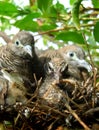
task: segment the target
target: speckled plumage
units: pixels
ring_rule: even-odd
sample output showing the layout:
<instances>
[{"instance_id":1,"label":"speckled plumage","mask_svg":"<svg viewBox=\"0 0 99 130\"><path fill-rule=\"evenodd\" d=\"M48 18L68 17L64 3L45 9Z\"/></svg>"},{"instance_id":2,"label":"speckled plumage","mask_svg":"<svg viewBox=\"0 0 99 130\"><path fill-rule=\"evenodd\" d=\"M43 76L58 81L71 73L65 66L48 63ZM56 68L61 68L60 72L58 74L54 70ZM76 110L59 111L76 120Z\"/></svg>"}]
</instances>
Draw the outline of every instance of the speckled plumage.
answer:
<instances>
[{"instance_id":1,"label":"speckled plumage","mask_svg":"<svg viewBox=\"0 0 99 130\"><path fill-rule=\"evenodd\" d=\"M49 73L46 73L46 76L44 81L39 89L39 96L45 101L42 103L47 103L48 105L55 106L61 106L61 103L65 101L65 99L63 95L63 93L67 93L71 95L74 88L69 84L62 84L60 83L60 79L64 78L69 79L75 80L80 81L78 82L84 81L83 77L81 73L84 68L85 71L87 76L89 72L87 69L91 67L90 66L85 60L85 55L83 49L75 45L68 45L68 46L61 48L63 49L55 50L48 50L44 52L41 56L41 57L45 57L46 61L45 63L46 71ZM72 54L76 54L74 58ZM57 81L59 81L59 82L57 85ZM68 90L71 89L73 90Z\"/></svg>"},{"instance_id":2,"label":"speckled plumage","mask_svg":"<svg viewBox=\"0 0 99 130\"><path fill-rule=\"evenodd\" d=\"M25 103L27 100L26 96L27 90L26 86L25 88L22 78L18 75L20 74L8 72L6 71L8 70L2 69L1 72L2 72L2 76L0 76L0 105L6 106L7 105L13 105L17 103L15 102L20 102Z\"/></svg>"},{"instance_id":3,"label":"speckled plumage","mask_svg":"<svg viewBox=\"0 0 99 130\"><path fill-rule=\"evenodd\" d=\"M17 41L21 41L22 45L24 45L29 44L32 48L32 55L30 63L30 70L29 70L31 74L32 71L32 79L31 79L32 81L34 77L33 74L35 74L37 80L38 80L42 77L43 79L44 75L44 72L43 65L41 61L38 56L37 52L35 51L37 51L34 44L34 39L33 35L29 32L25 31L21 31L19 32L14 36L12 41L13 41L14 44L16 40Z\"/></svg>"},{"instance_id":4,"label":"speckled plumage","mask_svg":"<svg viewBox=\"0 0 99 130\"><path fill-rule=\"evenodd\" d=\"M4 83L5 84L6 84L6 80L8 82L7 87L7 94L6 98L4 102L9 105L13 104L18 101L22 102L26 101L26 99L25 95L26 91L30 91L29 92L33 89L32 86L32 85L35 81L33 75L32 66L32 62L35 57L34 43L34 39L33 35L25 31L22 31L20 32L14 36L13 40L6 45L0 47L0 73L2 76ZM11 78L5 74L5 75L2 74L2 70L4 69L9 73L7 74L12 75L13 78ZM22 84L21 81L18 81L18 77L21 78L22 78ZM4 91L1 91L1 95L3 95ZM0 87L4 87L2 90L5 88L5 85L3 86ZM13 75L16 74L16 76ZM26 47L28 46L29 48ZM3 96L2 97L3 99Z\"/></svg>"},{"instance_id":5,"label":"speckled plumage","mask_svg":"<svg viewBox=\"0 0 99 130\"><path fill-rule=\"evenodd\" d=\"M0 75L0 105L4 105L5 103L5 99L7 94L8 88L8 82L4 77Z\"/></svg>"},{"instance_id":6,"label":"speckled plumage","mask_svg":"<svg viewBox=\"0 0 99 130\"><path fill-rule=\"evenodd\" d=\"M56 106L54 107L58 106L58 104L63 96L62 95L61 91L62 91L58 85L57 86L55 82L62 78L61 72L65 70L67 66L65 61L61 55L57 50L46 50L40 57L40 58L43 57L45 59L44 66L46 74L45 78L42 84L39 89L39 93L40 99L41 97L44 102L42 102L51 106Z\"/></svg>"}]
</instances>

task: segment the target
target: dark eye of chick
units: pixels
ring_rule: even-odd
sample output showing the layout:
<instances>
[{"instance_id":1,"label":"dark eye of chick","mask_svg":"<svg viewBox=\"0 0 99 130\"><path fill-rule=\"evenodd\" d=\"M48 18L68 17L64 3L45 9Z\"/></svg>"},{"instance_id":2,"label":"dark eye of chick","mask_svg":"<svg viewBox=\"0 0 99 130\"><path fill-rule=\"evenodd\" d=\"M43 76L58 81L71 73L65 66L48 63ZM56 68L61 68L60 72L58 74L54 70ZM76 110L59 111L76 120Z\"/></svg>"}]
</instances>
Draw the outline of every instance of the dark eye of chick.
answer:
<instances>
[{"instance_id":1,"label":"dark eye of chick","mask_svg":"<svg viewBox=\"0 0 99 130\"><path fill-rule=\"evenodd\" d=\"M18 45L19 45L19 41L16 41L15 44Z\"/></svg>"},{"instance_id":2,"label":"dark eye of chick","mask_svg":"<svg viewBox=\"0 0 99 130\"><path fill-rule=\"evenodd\" d=\"M74 55L74 53L72 51L69 55L71 56L69 57L73 57Z\"/></svg>"}]
</instances>

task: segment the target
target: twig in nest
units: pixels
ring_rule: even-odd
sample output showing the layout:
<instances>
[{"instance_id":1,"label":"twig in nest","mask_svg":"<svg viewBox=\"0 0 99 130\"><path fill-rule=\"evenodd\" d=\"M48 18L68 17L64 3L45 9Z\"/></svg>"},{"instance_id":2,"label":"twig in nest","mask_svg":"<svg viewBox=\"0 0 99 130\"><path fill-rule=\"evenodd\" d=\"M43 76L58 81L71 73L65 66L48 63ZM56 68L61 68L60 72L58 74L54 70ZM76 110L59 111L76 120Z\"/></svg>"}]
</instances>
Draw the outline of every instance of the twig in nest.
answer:
<instances>
[{"instance_id":1,"label":"twig in nest","mask_svg":"<svg viewBox=\"0 0 99 130\"><path fill-rule=\"evenodd\" d=\"M74 86L74 87L79 85L77 83L75 80L71 79L61 79L61 80L57 82L57 81L52 84L53 86L53 87L59 83L68 83ZM63 91L60 91L60 92L68 102L72 102L76 107L80 108L78 104L77 103L72 100L74 99L71 99L68 95L68 93L65 94ZM58 88L55 87L55 90L56 88L59 92Z\"/></svg>"},{"instance_id":2,"label":"twig in nest","mask_svg":"<svg viewBox=\"0 0 99 130\"><path fill-rule=\"evenodd\" d=\"M72 79L62 79L58 82L63 83L69 83L75 86L77 85L77 82Z\"/></svg>"},{"instance_id":3,"label":"twig in nest","mask_svg":"<svg viewBox=\"0 0 99 130\"><path fill-rule=\"evenodd\" d=\"M38 85L38 83L35 73L33 74L35 81L37 87Z\"/></svg>"},{"instance_id":4,"label":"twig in nest","mask_svg":"<svg viewBox=\"0 0 99 130\"><path fill-rule=\"evenodd\" d=\"M92 85L94 81L93 82L93 77L89 77L84 84L83 87L82 92L84 89L88 91L86 91L87 93L88 94L92 93L93 89L93 85Z\"/></svg>"},{"instance_id":5,"label":"twig in nest","mask_svg":"<svg viewBox=\"0 0 99 130\"><path fill-rule=\"evenodd\" d=\"M84 129L86 129L86 130L90 130L90 128L81 120L80 117L78 117L78 115L74 112L74 110L73 111L69 104L68 104L68 102L65 103L66 108L69 110L70 113L71 113L74 117L84 127ZM71 83L71 84L76 85L76 82L73 81L73 80L70 79L68 81L67 79L63 79L63 80L61 80L61 82L68 82ZM66 98L69 99L69 98ZM67 100L68 101L68 100Z\"/></svg>"},{"instance_id":6,"label":"twig in nest","mask_svg":"<svg viewBox=\"0 0 99 130\"><path fill-rule=\"evenodd\" d=\"M34 113L36 109L37 111L39 108L41 113L41 110L49 112L47 111L49 111L59 115L63 117L67 117L67 115L61 112L57 109L54 108L47 105L39 104L42 102L38 102L37 106L36 107L35 103L32 102L33 105L35 105L35 109L33 111ZM32 109L33 109L33 108L32 107ZM55 118L56 118L56 117L55 116Z\"/></svg>"},{"instance_id":7,"label":"twig in nest","mask_svg":"<svg viewBox=\"0 0 99 130\"><path fill-rule=\"evenodd\" d=\"M72 110L69 104L70 103L66 102L65 105L66 107L69 111L74 117L86 130L90 130L90 128L79 118L81 117L77 117L79 116L73 111L75 110ZM67 82L65 81L69 81L69 82L74 84L76 83L74 81L70 80L66 80L68 79L64 80L63 81ZM67 100L68 101L69 98L68 95L65 95L65 96ZM70 82L70 81L72 81L72 82Z\"/></svg>"},{"instance_id":8,"label":"twig in nest","mask_svg":"<svg viewBox=\"0 0 99 130\"><path fill-rule=\"evenodd\" d=\"M56 120L52 122L48 128L48 130L52 130L53 125L60 119L58 117Z\"/></svg>"},{"instance_id":9,"label":"twig in nest","mask_svg":"<svg viewBox=\"0 0 99 130\"><path fill-rule=\"evenodd\" d=\"M95 107L97 108L92 108L84 113L84 115L92 115L96 112L99 112L99 107Z\"/></svg>"},{"instance_id":10,"label":"twig in nest","mask_svg":"<svg viewBox=\"0 0 99 130\"><path fill-rule=\"evenodd\" d=\"M83 32L82 35L83 37L88 50L88 52L90 59L92 67L93 75L93 86L94 90L96 86L96 80L97 68L95 68L94 63L91 56L88 43L87 42L86 38ZM96 106L95 105L95 90L93 94L92 107Z\"/></svg>"},{"instance_id":11,"label":"twig in nest","mask_svg":"<svg viewBox=\"0 0 99 130\"><path fill-rule=\"evenodd\" d=\"M23 123L23 127L22 125L21 130L29 130L27 129L32 130L34 129L32 128L30 128L32 127L27 124L25 123L27 122Z\"/></svg>"},{"instance_id":12,"label":"twig in nest","mask_svg":"<svg viewBox=\"0 0 99 130\"><path fill-rule=\"evenodd\" d=\"M79 116L73 111L75 110L72 110L70 106L69 107L68 103L65 104L66 107L69 111L79 123L83 126L85 130L92 130L79 118L81 117L77 117Z\"/></svg>"},{"instance_id":13,"label":"twig in nest","mask_svg":"<svg viewBox=\"0 0 99 130\"><path fill-rule=\"evenodd\" d=\"M27 105L28 104L36 97L37 97L40 84L41 84L42 78L37 82L37 79L36 82L36 88L35 92L34 92L32 97L27 101Z\"/></svg>"},{"instance_id":14,"label":"twig in nest","mask_svg":"<svg viewBox=\"0 0 99 130\"><path fill-rule=\"evenodd\" d=\"M19 112L15 120L15 125L16 125L20 116L20 114Z\"/></svg>"},{"instance_id":15,"label":"twig in nest","mask_svg":"<svg viewBox=\"0 0 99 130\"><path fill-rule=\"evenodd\" d=\"M93 98L92 102L93 100L92 105L94 108L95 104L95 96L96 92L95 94L96 82L96 78L97 72L97 68L94 68L93 73L93 81L94 79L93 86L94 90L93 91Z\"/></svg>"}]
</instances>

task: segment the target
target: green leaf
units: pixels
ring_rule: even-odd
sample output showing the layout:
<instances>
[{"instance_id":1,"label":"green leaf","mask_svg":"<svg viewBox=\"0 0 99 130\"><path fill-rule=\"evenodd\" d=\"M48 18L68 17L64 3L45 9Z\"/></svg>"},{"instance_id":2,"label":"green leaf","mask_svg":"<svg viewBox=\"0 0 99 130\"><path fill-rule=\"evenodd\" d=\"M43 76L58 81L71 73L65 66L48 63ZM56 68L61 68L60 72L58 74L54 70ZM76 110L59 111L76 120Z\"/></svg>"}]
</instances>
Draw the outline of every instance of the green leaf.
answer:
<instances>
[{"instance_id":1,"label":"green leaf","mask_svg":"<svg viewBox=\"0 0 99 130\"><path fill-rule=\"evenodd\" d=\"M51 17L56 18L57 16L57 11L55 7L53 6L51 6L50 11L50 17L53 18Z\"/></svg>"},{"instance_id":2,"label":"green leaf","mask_svg":"<svg viewBox=\"0 0 99 130\"><path fill-rule=\"evenodd\" d=\"M29 21L28 24L26 21L22 20L18 21L14 24L14 25L22 30L26 30L36 32L38 29L38 24L37 23L33 21Z\"/></svg>"},{"instance_id":3,"label":"green leaf","mask_svg":"<svg viewBox=\"0 0 99 130\"><path fill-rule=\"evenodd\" d=\"M58 0L55 6L59 14L64 13L66 14L66 9L63 4L59 3L59 2Z\"/></svg>"},{"instance_id":4,"label":"green leaf","mask_svg":"<svg viewBox=\"0 0 99 130\"><path fill-rule=\"evenodd\" d=\"M94 28L94 36L96 41L99 42L99 22L97 22Z\"/></svg>"},{"instance_id":5,"label":"green leaf","mask_svg":"<svg viewBox=\"0 0 99 130\"><path fill-rule=\"evenodd\" d=\"M3 15L7 16L11 16L17 13L18 13L17 7L13 4L11 3L5 2L1 1L3 2L0 1L0 14Z\"/></svg>"},{"instance_id":6,"label":"green leaf","mask_svg":"<svg viewBox=\"0 0 99 130\"><path fill-rule=\"evenodd\" d=\"M9 19L6 18L2 16L1 18L0 16L0 21L2 26L0 26L0 28L3 32L5 29L10 29L11 25L9 23Z\"/></svg>"},{"instance_id":7,"label":"green leaf","mask_svg":"<svg viewBox=\"0 0 99 130\"><path fill-rule=\"evenodd\" d=\"M14 24L14 25L22 30L22 29L25 30L38 31L38 26L37 22L33 21L33 18L38 17L40 16L37 14L30 14L28 15L24 18L21 20L16 21Z\"/></svg>"},{"instance_id":8,"label":"green leaf","mask_svg":"<svg viewBox=\"0 0 99 130\"><path fill-rule=\"evenodd\" d=\"M93 3L94 8L99 8L99 0L92 0L92 5Z\"/></svg>"},{"instance_id":9,"label":"green leaf","mask_svg":"<svg viewBox=\"0 0 99 130\"><path fill-rule=\"evenodd\" d=\"M37 4L39 9L43 12L44 10L44 12L49 9L52 4L52 0L37 0Z\"/></svg>"},{"instance_id":10,"label":"green leaf","mask_svg":"<svg viewBox=\"0 0 99 130\"><path fill-rule=\"evenodd\" d=\"M82 1L83 0L76 0L73 5L72 12L71 11L72 15L73 21L75 25L78 30L80 29L80 25L79 14L79 8Z\"/></svg>"},{"instance_id":11,"label":"green leaf","mask_svg":"<svg viewBox=\"0 0 99 130\"><path fill-rule=\"evenodd\" d=\"M76 0L69 0L70 5L73 5L75 1Z\"/></svg>"},{"instance_id":12,"label":"green leaf","mask_svg":"<svg viewBox=\"0 0 99 130\"><path fill-rule=\"evenodd\" d=\"M81 33L73 32L74 31L70 31L66 32L62 32L60 33L56 36L56 40L61 40L66 41L64 42L70 41L82 44L83 42L84 44L84 40Z\"/></svg>"},{"instance_id":13,"label":"green leaf","mask_svg":"<svg viewBox=\"0 0 99 130\"><path fill-rule=\"evenodd\" d=\"M56 28L56 25L54 24L45 24L41 26L40 29L40 30L45 31L51 30Z\"/></svg>"}]
</instances>

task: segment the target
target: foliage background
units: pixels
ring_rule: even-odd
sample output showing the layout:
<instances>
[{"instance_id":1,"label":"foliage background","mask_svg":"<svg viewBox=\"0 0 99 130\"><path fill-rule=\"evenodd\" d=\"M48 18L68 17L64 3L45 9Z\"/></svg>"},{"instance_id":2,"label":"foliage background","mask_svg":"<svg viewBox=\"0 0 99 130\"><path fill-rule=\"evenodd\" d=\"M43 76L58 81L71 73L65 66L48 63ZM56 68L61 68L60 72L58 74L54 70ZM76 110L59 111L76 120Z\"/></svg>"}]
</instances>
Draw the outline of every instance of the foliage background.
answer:
<instances>
[{"instance_id":1,"label":"foliage background","mask_svg":"<svg viewBox=\"0 0 99 130\"><path fill-rule=\"evenodd\" d=\"M43 39L43 43L47 48L49 43L53 43L54 45L58 47L58 48L67 44L71 44L71 43L79 45L84 48L85 52L89 55L87 57L90 62L94 65L98 67L99 65L99 58L98 60L99 54L99 1L97 0L69 0L71 7L69 8L58 2L60 1L57 0L56 3L54 1L55 0L29 0L29 4L28 6L20 7L20 5L16 5L13 0L0 0L0 31L5 31L6 29L10 30L13 26L20 29L21 30L25 30L29 31L34 32L34 37L41 36L39 37ZM92 5L92 7L87 6L87 8L83 3L83 1L87 1L87 3L91 1ZM41 43L39 41L39 47ZM52 44L49 46L51 47ZM55 3L54 5L53 2Z\"/></svg>"}]
</instances>

